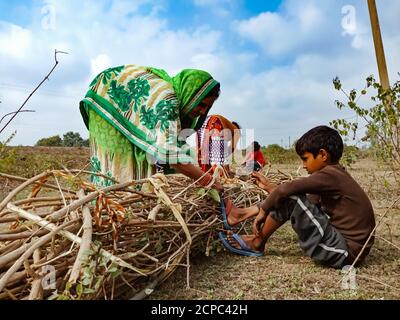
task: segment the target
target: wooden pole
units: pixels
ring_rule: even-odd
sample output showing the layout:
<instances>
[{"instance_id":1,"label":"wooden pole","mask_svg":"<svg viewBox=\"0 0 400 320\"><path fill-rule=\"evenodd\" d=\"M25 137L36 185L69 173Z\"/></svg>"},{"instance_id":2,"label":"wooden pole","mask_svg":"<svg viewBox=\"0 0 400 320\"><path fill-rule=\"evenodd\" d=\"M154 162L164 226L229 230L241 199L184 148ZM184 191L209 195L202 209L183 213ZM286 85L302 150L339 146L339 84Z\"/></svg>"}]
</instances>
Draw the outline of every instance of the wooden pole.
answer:
<instances>
[{"instance_id":1,"label":"wooden pole","mask_svg":"<svg viewBox=\"0 0 400 320\"><path fill-rule=\"evenodd\" d=\"M390 85L387 68L385 56L383 44L380 28L376 4L375 0L368 0L368 6L371 23L374 44L380 79L381 85L384 90L390 89Z\"/></svg>"},{"instance_id":2,"label":"wooden pole","mask_svg":"<svg viewBox=\"0 0 400 320\"><path fill-rule=\"evenodd\" d=\"M384 90L390 89L390 85L388 73L385 56L383 44L378 16L375 0L368 0L368 6L374 43L377 62L380 80L381 85ZM400 146L400 142L399 125L393 125L393 143L397 151ZM391 107L391 102L390 97L383 101L385 107L388 112Z\"/></svg>"}]
</instances>

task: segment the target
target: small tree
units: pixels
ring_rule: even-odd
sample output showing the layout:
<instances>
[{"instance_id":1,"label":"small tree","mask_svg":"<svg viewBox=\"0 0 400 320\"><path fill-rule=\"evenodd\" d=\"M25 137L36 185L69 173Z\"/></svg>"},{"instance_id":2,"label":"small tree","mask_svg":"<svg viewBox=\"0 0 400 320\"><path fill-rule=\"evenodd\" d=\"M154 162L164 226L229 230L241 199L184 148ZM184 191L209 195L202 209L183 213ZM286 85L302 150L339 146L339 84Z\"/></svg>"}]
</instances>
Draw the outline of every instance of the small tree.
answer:
<instances>
[{"instance_id":1,"label":"small tree","mask_svg":"<svg viewBox=\"0 0 400 320\"><path fill-rule=\"evenodd\" d=\"M84 140L80 135L79 133L70 131L70 132L65 133L63 136L63 145L67 147L80 147L84 146L85 141Z\"/></svg>"},{"instance_id":2,"label":"small tree","mask_svg":"<svg viewBox=\"0 0 400 320\"><path fill-rule=\"evenodd\" d=\"M47 138L43 138L37 141L36 146L50 146L48 147L55 146L62 146L63 144L63 142L59 135L55 135Z\"/></svg>"},{"instance_id":3,"label":"small tree","mask_svg":"<svg viewBox=\"0 0 400 320\"><path fill-rule=\"evenodd\" d=\"M329 122L344 136L349 136L353 133L353 140L359 128L358 118L362 118L366 123L367 134L362 140L371 142L371 147L380 160L391 166L395 175L400 165L399 125L400 109L400 81L396 82L390 89L384 90L380 84L376 82L373 76L369 76L366 80L366 86L359 92L354 89L348 93L342 89L341 82L337 76L333 81L335 89L344 93L348 100L346 103L336 100L334 104L341 110L345 108L349 108L356 114L357 118L356 122L351 122L344 119L339 119ZM358 103L360 97L367 95L367 90L376 89L375 95L370 95L373 102L373 107L361 107Z\"/></svg>"}]
</instances>

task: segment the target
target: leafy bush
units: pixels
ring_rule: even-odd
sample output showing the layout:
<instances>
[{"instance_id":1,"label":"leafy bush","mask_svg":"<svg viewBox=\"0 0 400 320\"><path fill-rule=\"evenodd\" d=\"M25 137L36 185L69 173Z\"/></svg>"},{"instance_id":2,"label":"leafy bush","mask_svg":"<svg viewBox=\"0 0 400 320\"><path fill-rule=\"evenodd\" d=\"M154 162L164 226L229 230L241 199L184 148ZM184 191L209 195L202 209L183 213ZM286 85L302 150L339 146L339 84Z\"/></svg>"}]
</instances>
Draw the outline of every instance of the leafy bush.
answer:
<instances>
[{"instance_id":1,"label":"leafy bush","mask_svg":"<svg viewBox=\"0 0 400 320\"><path fill-rule=\"evenodd\" d=\"M263 152L265 159L266 157L267 162L274 164L280 164L295 163L299 162L299 158L294 149L285 149L280 146L277 144L273 144L266 147L262 147L261 150Z\"/></svg>"},{"instance_id":2,"label":"leafy bush","mask_svg":"<svg viewBox=\"0 0 400 320\"><path fill-rule=\"evenodd\" d=\"M345 166L349 166L349 167L356 162L359 158L359 156L360 152L358 147L354 146L350 146L344 145L344 148L342 157L340 162Z\"/></svg>"},{"instance_id":3,"label":"leafy bush","mask_svg":"<svg viewBox=\"0 0 400 320\"><path fill-rule=\"evenodd\" d=\"M36 146L46 146L50 147L54 146L59 147L65 146L63 147L89 147L89 139L83 139L80 135L79 133L70 131L64 134L62 140L59 135L53 136L47 138L43 138L37 141Z\"/></svg>"},{"instance_id":4,"label":"leafy bush","mask_svg":"<svg viewBox=\"0 0 400 320\"><path fill-rule=\"evenodd\" d=\"M63 142L59 135L55 135L57 136L52 136L47 138L43 138L37 141L36 146L62 146L63 144Z\"/></svg>"},{"instance_id":5,"label":"leafy bush","mask_svg":"<svg viewBox=\"0 0 400 320\"><path fill-rule=\"evenodd\" d=\"M80 135L79 133L70 131L63 135L63 140L62 142L63 146L70 147L76 147L89 146L88 140L84 140Z\"/></svg>"}]
</instances>

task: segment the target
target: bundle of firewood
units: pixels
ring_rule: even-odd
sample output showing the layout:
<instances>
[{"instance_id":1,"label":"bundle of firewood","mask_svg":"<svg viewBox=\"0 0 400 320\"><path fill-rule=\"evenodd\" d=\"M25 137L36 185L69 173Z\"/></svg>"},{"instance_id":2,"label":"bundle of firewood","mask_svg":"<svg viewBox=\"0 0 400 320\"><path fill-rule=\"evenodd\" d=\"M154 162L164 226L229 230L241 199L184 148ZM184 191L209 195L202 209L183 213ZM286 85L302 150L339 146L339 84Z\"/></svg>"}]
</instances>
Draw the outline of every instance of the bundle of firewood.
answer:
<instances>
[{"instance_id":1,"label":"bundle of firewood","mask_svg":"<svg viewBox=\"0 0 400 320\"><path fill-rule=\"evenodd\" d=\"M222 228L220 217L220 195L213 189L200 188L196 183L181 175L156 175L147 179L119 183L106 176L97 173L97 181L102 178L106 187L98 188L88 182L92 172L53 170L44 172L22 183L5 197L0 204L0 299L143 299L180 266L186 267L189 285L190 256L201 253L208 254L217 248L218 242L215 231ZM251 182L238 179L222 179L225 187L224 197L230 197L238 207L247 207L265 199L266 193ZM289 178L280 173L266 173L276 184ZM16 178L5 174L0 174L5 179Z\"/></svg>"}]
</instances>

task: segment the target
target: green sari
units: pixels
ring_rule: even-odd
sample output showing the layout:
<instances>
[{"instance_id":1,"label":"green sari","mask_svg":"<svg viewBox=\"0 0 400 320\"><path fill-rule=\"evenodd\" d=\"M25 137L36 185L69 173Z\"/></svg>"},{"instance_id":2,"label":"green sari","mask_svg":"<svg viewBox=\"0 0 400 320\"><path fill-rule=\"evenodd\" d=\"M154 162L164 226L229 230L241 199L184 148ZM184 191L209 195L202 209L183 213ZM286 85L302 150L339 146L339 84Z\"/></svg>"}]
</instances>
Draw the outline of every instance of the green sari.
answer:
<instances>
[{"instance_id":1,"label":"green sari","mask_svg":"<svg viewBox=\"0 0 400 320\"><path fill-rule=\"evenodd\" d=\"M194 129L201 125L205 117L190 119L190 113L218 83L205 71L189 69L184 70L174 77L170 77L164 70L133 65L126 65L104 70L93 80L85 97L80 103L80 110L84 121L89 130L90 136L91 158L92 170L103 174L122 182L148 177L155 173L155 161L166 164L185 163L196 163L189 153L189 146L183 141L178 141L182 123L191 123L190 128ZM91 181L99 186L106 186L111 184L110 180L93 175Z\"/></svg>"}]
</instances>

